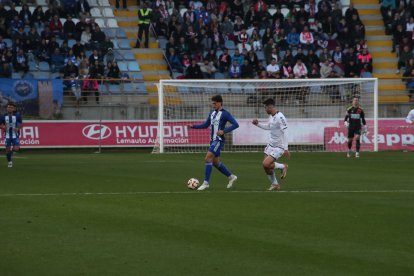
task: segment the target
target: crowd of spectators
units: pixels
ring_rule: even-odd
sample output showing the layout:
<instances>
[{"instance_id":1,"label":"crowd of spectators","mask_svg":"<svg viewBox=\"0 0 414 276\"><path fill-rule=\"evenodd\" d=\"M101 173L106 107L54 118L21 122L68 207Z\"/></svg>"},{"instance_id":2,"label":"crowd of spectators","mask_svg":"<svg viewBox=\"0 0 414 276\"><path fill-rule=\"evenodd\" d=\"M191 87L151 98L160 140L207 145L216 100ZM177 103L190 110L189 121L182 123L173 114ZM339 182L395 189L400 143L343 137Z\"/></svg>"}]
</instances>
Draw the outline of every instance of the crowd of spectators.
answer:
<instances>
[{"instance_id":1,"label":"crowd of spectators","mask_svg":"<svg viewBox=\"0 0 414 276\"><path fill-rule=\"evenodd\" d=\"M365 28L359 17L358 11L351 3L344 13L340 1L322 0L318 2L311 0L276 1L256 0L242 2L238 0L219 1L213 0L203 1L175 2L171 0L158 0L153 3L154 16L153 23L158 36L167 38L166 56L172 70L181 74L180 78L215 78L219 77L230 78L308 78L361 77L372 76L372 57L368 50L365 38ZM276 10L270 13L271 7Z\"/></svg>"},{"instance_id":2,"label":"crowd of spectators","mask_svg":"<svg viewBox=\"0 0 414 276\"><path fill-rule=\"evenodd\" d=\"M411 99L414 92L414 51L413 47L414 33L414 0L409 1L387 0L383 0L381 3L381 12L387 34L392 34L393 36L392 52L396 52L398 56L397 70L396 73L398 74L402 73L410 93Z\"/></svg>"},{"instance_id":3,"label":"crowd of spectators","mask_svg":"<svg viewBox=\"0 0 414 276\"><path fill-rule=\"evenodd\" d=\"M16 11L16 2L9 2L7 10L4 4L0 3L0 77L12 77L12 72L19 73L23 77L29 70L31 64L35 66L44 61L49 64L50 71L60 78L65 79L64 84L69 89L76 90L79 86L83 91L91 90L97 92L97 82L91 79L108 79L112 83L118 83L122 76L116 61L113 50L114 44L100 28L90 14L90 7L87 0L66 0L64 1L51 1L46 10L41 6L37 6L32 13L26 3L22 5L20 12ZM11 46L5 42L11 40ZM64 23L59 19L65 17ZM72 18L76 18L76 22Z\"/></svg>"}]
</instances>

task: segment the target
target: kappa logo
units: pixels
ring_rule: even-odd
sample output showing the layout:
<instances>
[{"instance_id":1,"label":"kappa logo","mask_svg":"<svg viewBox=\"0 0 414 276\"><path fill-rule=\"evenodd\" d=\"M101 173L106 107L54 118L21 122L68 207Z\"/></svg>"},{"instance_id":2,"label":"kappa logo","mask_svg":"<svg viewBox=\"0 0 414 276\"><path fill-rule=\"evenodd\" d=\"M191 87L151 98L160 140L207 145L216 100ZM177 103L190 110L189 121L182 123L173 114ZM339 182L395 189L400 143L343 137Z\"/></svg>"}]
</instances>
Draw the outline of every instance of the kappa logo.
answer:
<instances>
[{"instance_id":1,"label":"kappa logo","mask_svg":"<svg viewBox=\"0 0 414 276\"><path fill-rule=\"evenodd\" d=\"M108 138L111 134L112 133L111 129L107 126L102 124L92 124L84 127L82 131L83 134L86 138L94 140L104 139Z\"/></svg>"}]
</instances>

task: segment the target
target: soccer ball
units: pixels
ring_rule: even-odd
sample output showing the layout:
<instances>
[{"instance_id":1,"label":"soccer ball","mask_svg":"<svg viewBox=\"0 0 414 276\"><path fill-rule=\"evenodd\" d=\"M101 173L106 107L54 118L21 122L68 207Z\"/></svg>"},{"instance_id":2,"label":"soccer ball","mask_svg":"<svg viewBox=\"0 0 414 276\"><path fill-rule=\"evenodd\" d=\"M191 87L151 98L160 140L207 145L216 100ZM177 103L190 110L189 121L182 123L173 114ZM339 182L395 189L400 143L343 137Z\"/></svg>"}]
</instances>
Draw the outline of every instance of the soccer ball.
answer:
<instances>
[{"instance_id":1,"label":"soccer ball","mask_svg":"<svg viewBox=\"0 0 414 276\"><path fill-rule=\"evenodd\" d=\"M194 178L190 178L187 183L187 187L190 189L194 190L198 188L199 184L199 183L198 179Z\"/></svg>"}]
</instances>

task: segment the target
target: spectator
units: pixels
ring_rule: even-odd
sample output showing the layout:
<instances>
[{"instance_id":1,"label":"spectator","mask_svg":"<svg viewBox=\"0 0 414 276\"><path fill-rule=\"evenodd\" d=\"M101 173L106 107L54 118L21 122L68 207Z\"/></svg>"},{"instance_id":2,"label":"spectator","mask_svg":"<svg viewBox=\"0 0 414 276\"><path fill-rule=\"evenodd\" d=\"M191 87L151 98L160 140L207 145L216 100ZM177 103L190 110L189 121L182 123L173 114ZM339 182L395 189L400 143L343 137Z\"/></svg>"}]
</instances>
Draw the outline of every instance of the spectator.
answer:
<instances>
[{"instance_id":1,"label":"spectator","mask_svg":"<svg viewBox=\"0 0 414 276\"><path fill-rule=\"evenodd\" d=\"M23 49L19 49L19 50L14 59L13 64L14 70L17 72L22 72L23 74L27 72L29 69L28 64L28 60L27 56L24 52Z\"/></svg>"},{"instance_id":2,"label":"spectator","mask_svg":"<svg viewBox=\"0 0 414 276\"><path fill-rule=\"evenodd\" d=\"M331 64L330 66L330 61L327 59L321 63L320 74L321 78L327 78L331 75L332 69Z\"/></svg>"},{"instance_id":3,"label":"spectator","mask_svg":"<svg viewBox=\"0 0 414 276\"><path fill-rule=\"evenodd\" d=\"M123 9L125 10L129 10L127 8L127 2L126 0L122 0ZM116 10L118 10L120 7L120 0L116 0L115 2L116 6Z\"/></svg>"},{"instance_id":4,"label":"spectator","mask_svg":"<svg viewBox=\"0 0 414 276\"><path fill-rule=\"evenodd\" d=\"M231 59L233 64L234 61L237 61L238 65L243 64L244 56L241 54L240 53L238 49L235 49L234 53Z\"/></svg>"},{"instance_id":5,"label":"spectator","mask_svg":"<svg viewBox=\"0 0 414 276\"><path fill-rule=\"evenodd\" d=\"M332 59L334 63L342 63L342 60L343 54L340 46L336 46L336 47L333 53L332 54Z\"/></svg>"},{"instance_id":6,"label":"spectator","mask_svg":"<svg viewBox=\"0 0 414 276\"><path fill-rule=\"evenodd\" d=\"M109 64L107 63L111 62L115 61L115 55L112 48L109 48L108 51L104 57L103 61L104 63L105 64Z\"/></svg>"},{"instance_id":7,"label":"spectator","mask_svg":"<svg viewBox=\"0 0 414 276\"><path fill-rule=\"evenodd\" d=\"M404 75L404 80L406 83L406 88L408 89L409 93L410 100L412 100L414 93L414 68L410 69L412 70L407 71Z\"/></svg>"},{"instance_id":8,"label":"spectator","mask_svg":"<svg viewBox=\"0 0 414 276\"><path fill-rule=\"evenodd\" d=\"M345 72L344 76L347 78L352 78L359 77L360 75L360 69L358 65L356 64L354 60L350 59L345 66Z\"/></svg>"},{"instance_id":9,"label":"spectator","mask_svg":"<svg viewBox=\"0 0 414 276\"><path fill-rule=\"evenodd\" d=\"M296 28L292 28L291 32L287 35L287 42L290 48L297 48L299 46L300 40L299 34L296 32Z\"/></svg>"},{"instance_id":10,"label":"spectator","mask_svg":"<svg viewBox=\"0 0 414 276\"><path fill-rule=\"evenodd\" d=\"M259 62L258 58L255 52L251 50L250 52L249 50L247 57L246 56L244 60L248 60L250 65L252 66L253 70L253 71L257 71Z\"/></svg>"},{"instance_id":11,"label":"spectator","mask_svg":"<svg viewBox=\"0 0 414 276\"><path fill-rule=\"evenodd\" d=\"M38 30L42 28L43 28L45 19L45 14L43 11L42 6L37 6L33 12L32 16L31 17L31 24Z\"/></svg>"},{"instance_id":12,"label":"spectator","mask_svg":"<svg viewBox=\"0 0 414 276\"><path fill-rule=\"evenodd\" d=\"M98 25L95 25L95 27L93 31L91 33L91 43L92 49L96 50L101 51L101 45L105 42L106 36L104 32L102 31Z\"/></svg>"},{"instance_id":13,"label":"spectator","mask_svg":"<svg viewBox=\"0 0 414 276\"><path fill-rule=\"evenodd\" d=\"M53 35L62 38L63 36L63 26L59 19L58 15L54 15L52 20L51 21L49 25L49 28Z\"/></svg>"},{"instance_id":14,"label":"spectator","mask_svg":"<svg viewBox=\"0 0 414 276\"><path fill-rule=\"evenodd\" d=\"M64 66L64 58L62 54L61 55L60 50L59 48L55 48L55 49L51 56L50 63L51 67L51 71L54 73L60 71Z\"/></svg>"},{"instance_id":15,"label":"spectator","mask_svg":"<svg viewBox=\"0 0 414 276\"><path fill-rule=\"evenodd\" d=\"M108 70L107 74L107 78L109 79L111 84L119 84L120 74L121 73L117 63L116 61L112 61L114 62L109 62L107 65Z\"/></svg>"},{"instance_id":16,"label":"spectator","mask_svg":"<svg viewBox=\"0 0 414 276\"><path fill-rule=\"evenodd\" d=\"M314 39L313 34L309 31L308 26L304 26L303 30L300 34L300 42L303 48L308 49L314 49Z\"/></svg>"},{"instance_id":17,"label":"spectator","mask_svg":"<svg viewBox=\"0 0 414 276\"><path fill-rule=\"evenodd\" d=\"M70 15L69 16L68 14L67 19L63 25L63 30L64 38L67 39L74 39L76 34L76 26Z\"/></svg>"},{"instance_id":18,"label":"spectator","mask_svg":"<svg viewBox=\"0 0 414 276\"><path fill-rule=\"evenodd\" d=\"M201 71L200 67L197 63L195 59L191 60L191 65L187 68L185 78L188 79L203 79L203 75Z\"/></svg>"},{"instance_id":19,"label":"spectator","mask_svg":"<svg viewBox=\"0 0 414 276\"><path fill-rule=\"evenodd\" d=\"M64 77L67 78L73 75L71 74L73 74L77 77L79 75L79 71L77 66L74 65L71 59L69 59L66 64L64 68L63 69L64 73Z\"/></svg>"},{"instance_id":20,"label":"spectator","mask_svg":"<svg viewBox=\"0 0 414 276\"><path fill-rule=\"evenodd\" d=\"M306 64L303 64L301 59L298 59L293 69L293 71L295 78L307 78L308 71L305 65Z\"/></svg>"},{"instance_id":21,"label":"spectator","mask_svg":"<svg viewBox=\"0 0 414 276\"><path fill-rule=\"evenodd\" d=\"M95 95L96 103L99 104L99 89L98 91L99 86L98 81L90 76L86 76L84 80L83 81L82 88L83 98L85 102L86 103L87 103L89 95L92 94L94 94Z\"/></svg>"},{"instance_id":22,"label":"spectator","mask_svg":"<svg viewBox=\"0 0 414 276\"><path fill-rule=\"evenodd\" d=\"M223 51L223 52L219 57L219 69L221 73L228 72L230 66L232 61L232 59L228 52L228 50L226 47Z\"/></svg>"},{"instance_id":23,"label":"spectator","mask_svg":"<svg viewBox=\"0 0 414 276\"><path fill-rule=\"evenodd\" d=\"M204 79L214 79L215 77L216 68L215 67L213 63L213 62L207 60L203 60L205 61L199 63L200 69L202 73Z\"/></svg>"},{"instance_id":24,"label":"spectator","mask_svg":"<svg viewBox=\"0 0 414 276\"><path fill-rule=\"evenodd\" d=\"M234 79L239 79L241 76L241 69L238 63L238 60L233 60L228 72L229 78Z\"/></svg>"},{"instance_id":25,"label":"spectator","mask_svg":"<svg viewBox=\"0 0 414 276\"><path fill-rule=\"evenodd\" d=\"M77 14L78 12L79 17L88 16L90 16L90 6L87 0L78 0L76 8Z\"/></svg>"},{"instance_id":26,"label":"spectator","mask_svg":"<svg viewBox=\"0 0 414 276\"><path fill-rule=\"evenodd\" d=\"M84 31L83 31L81 35L80 42L87 50L91 49L91 41L92 35L90 31L89 27L86 27Z\"/></svg>"},{"instance_id":27,"label":"spectator","mask_svg":"<svg viewBox=\"0 0 414 276\"><path fill-rule=\"evenodd\" d=\"M271 61L271 63L266 67L266 71L268 75L268 78L279 78L280 76L280 70L279 66L276 62L276 59L273 58Z\"/></svg>"},{"instance_id":28,"label":"spectator","mask_svg":"<svg viewBox=\"0 0 414 276\"><path fill-rule=\"evenodd\" d=\"M215 52L214 48L211 48L206 55L205 54L204 60L207 60L214 63L212 64L217 67L218 65L218 59L216 54L216 50Z\"/></svg>"},{"instance_id":29,"label":"spectator","mask_svg":"<svg viewBox=\"0 0 414 276\"><path fill-rule=\"evenodd\" d=\"M357 55L357 59L360 67L361 68L365 67L365 63L367 66L366 68L372 73L372 57L370 53L369 53L367 49L363 49L361 53Z\"/></svg>"},{"instance_id":30,"label":"spectator","mask_svg":"<svg viewBox=\"0 0 414 276\"><path fill-rule=\"evenodd\" d=\"M255 51L261 51L262 47L261 40L260 36L257 30L258 29L253 29L252 34L249 39L250 49L253 49Z\"/></svg>"},{"instance_id":31,"label":"spectator","mask_svg":"<svg viewBox=\"0 0 414 276\"><path fill-rule=\"evenodd\" d=\"M312 62L310 68L308 75L309 78L321 78L320 71L320 67L319 69L318 63L314 62Z\"/></svg>"},{"instance_id":32,"label":"spectator","mask_svg":"<svg viewBox=\"0 0 414 276\"><path fill-rule=\"evenodd\" d=\"M169 65L170 65L172 70L175 71L179 71L177 72L183 73L184 72L182 64L179 57L176 53L174 48L169 48L168 61Z\"/></svg>"},{"instance_id":33,"label":"spectator","mask_svg":"<svg viewBox=\"0 0 414 276\"><path fill-rule=\"evenodd\" d=\"M32 19L32 13L31 13L27 4L24 4L22 7L21 12L20 10L19 16L20 20L24 21L23 22L26 26L30 26Z\"/></svg>"},{"instance_id":34,"label":"spectator","mask_svg":"<svg viewBox=\"0 0 414 276\"><path fill-rule=\"evenodd\" d=\"M332 19L332 16L328 16L325 21L322 25L322 30L323 34L322 35L325 40L335 40L337 37L338 36L336 27L335 23Z\"/></svg>"},{"instance_id":35,"label":"spectator","mask_svg":"<svg viewBox=\"0 0 414 276\"><path fill-rule=\"evenodd\" d=\"M407 66L409 60L413 58L413 54L412 52L408 46L405 46L402 52L400 53L398 62L397 66L397 70L396 73L399 74L401 69L402 68Z\"/></svg>"},{"instance_id":36,"label":"spectator","mask_svg":"<svg viewBox=\"0 0 414 276\"><path fill-rule=\"evenodd\" d=\"M80 39L76 39L76 43L74 44L72 48L73 52L73 54L77 57L79 57L81 52L84 52L86 50L84 45L81 44L81 40Z\"/></svg>"},{"instance_id":37,"label":"spectator","mask_svg":"<svg viewBox=\"0 0 414 276\"><path fill-rule=\"evenodd\" d=\"M293 68L292 67L289 61L289 60L284 59L286 60L283 60L282 70L282 74L283 78L285 78L289 79L294 78Z\"/></svg>"}]
</instances>

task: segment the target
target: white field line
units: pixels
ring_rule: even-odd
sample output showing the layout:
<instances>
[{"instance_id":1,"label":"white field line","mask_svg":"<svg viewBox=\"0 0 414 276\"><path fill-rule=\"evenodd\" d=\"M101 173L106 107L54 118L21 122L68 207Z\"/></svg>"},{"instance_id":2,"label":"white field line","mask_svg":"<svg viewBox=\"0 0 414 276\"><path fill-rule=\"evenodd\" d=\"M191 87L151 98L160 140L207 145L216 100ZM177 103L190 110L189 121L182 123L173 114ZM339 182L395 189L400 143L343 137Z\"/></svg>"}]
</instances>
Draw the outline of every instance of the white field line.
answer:
<instances>
[{"instance_id":1,"label":"white field line","mask_svg":"<svg viewBox=\"0 0 414 276\"><path fill-rule=\"evenodd\" d=\"M239 194L260 193L321 193L414 193L414 190L352 190L348 191L344 190L338 191L311 190L298 190L286 191L270 192L266 190L252 190L248 191L192 191L153 191L131 192L101 192L61 193L16 193L0 194L0 197L16 197L23 196L29 197L42 196L80 196L121 195L131 195L162 194L186 194L190 195L199 194L223 194L225 193L230 194L235 193Z\"/></svg>"}]
</instances>

